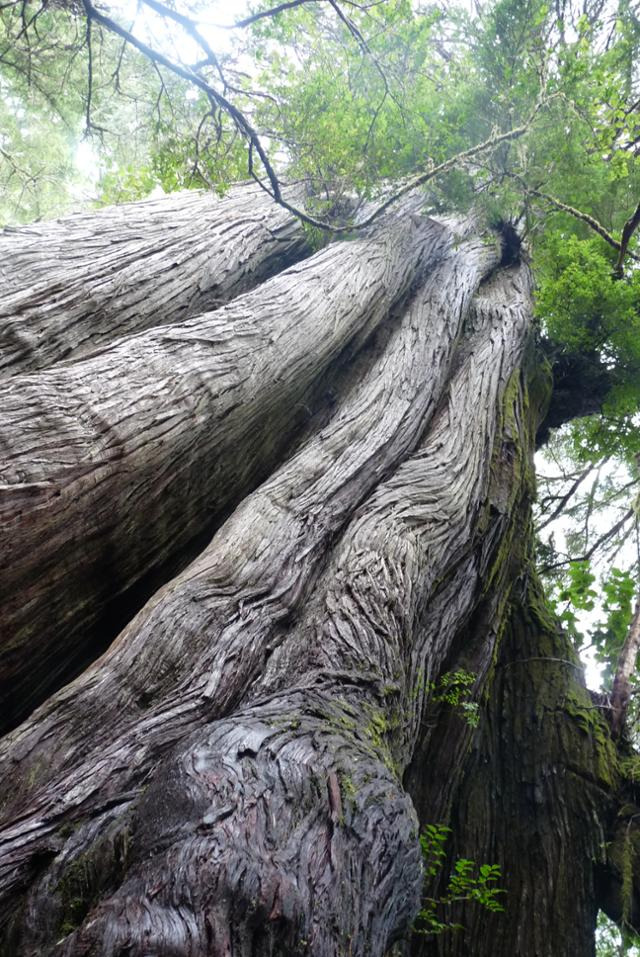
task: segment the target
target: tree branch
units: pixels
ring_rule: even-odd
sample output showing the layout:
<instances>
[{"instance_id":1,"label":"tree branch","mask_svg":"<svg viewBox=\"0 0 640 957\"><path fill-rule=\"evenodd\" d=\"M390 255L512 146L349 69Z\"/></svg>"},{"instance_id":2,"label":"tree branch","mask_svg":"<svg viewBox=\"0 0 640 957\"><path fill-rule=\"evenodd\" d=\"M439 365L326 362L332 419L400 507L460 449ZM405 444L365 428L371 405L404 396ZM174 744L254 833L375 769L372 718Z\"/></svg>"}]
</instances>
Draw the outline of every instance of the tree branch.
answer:
<instances>
[{"instance_id":1,"label":"tree branch","mask_svg":"<svg viewBox=\"0 0 640 957\"><path fill-rule=\"evenodd\" d=\"M321 2L321 0L288 0L288 2L284 2L273 8L256 13L248 17L234 23L226 27L226 29L234 29L246 27L264 18L275 16L285 10L295 8L311 2Z\"/></svg>"},{"instance_id":2,"label":"tree branch","mask_svg":"<svg viewBox=\"0 0 640 957\"><path fill-rule=\"evenodd\" d=\"M195 20L170 8L158 0L142 0L143 3L155 12L164 17L171 19L182 27L202 49L208 58L199 63L198 68L210 64L215 67L222 82L226 87L226 81L218 58L206 39L201 33Z\"/></svg>"},{"instance_id":3,"label":"tree branch","mask_svg":"<svg viewBox=\"0 0 640 957\"><path fill-rule=\"evenodd\" d=\"M403 196L428 182L437 176L464 164L468 160L502 143L520 138L528 131L533 120L542 104L538 104L529 118L523 125L501 134L494 134L485 141L459 153L427 171L409 180L376 209L368 218L357 224L359 229L369 225L381 215L394 203ZM320 224L324 229L326 225Z\"/></svg>"},{"instance_id":4,"label":"tree branch","mask_svg":"<svg viewBox=\"0 0 640 957\"><path fill-rule=\"evenodd\" d=\"M617 663L611 699L611 723L612 733L615 737L619 736L622 730L631 693L630 684L630 678L634 669L640 645L640 596L637 601L635 611Z\"/></svg>"},{"instance_id":5,"label":"tree branch","mask_svg":"<svg viewBox=\"0 0 640 957\"><path fill-rule=\"evenodd\" d=\"M506 173L506 175L519 181L526 193L546 201L560 211L564 212L583 222L602 237L605 241L615 249L619 251L620 247L620 243L609 233L601 223L589 214L579 210L559 200L555 197L527 185L525 181L517 174L511 173Z\"/></svg>"},{"instance_id":6,"label":"tree branch","mask_svg":"<svg viewBox=\"0 0 640 957\"><path fill-rule=\"evenodd\" d=\"M635 513L632 507L607 532L602 535L580 556L565 559L543 567L540 571L541 574L545 574L557 568L568 565L572 562L580 562L589 560L599 548L616 535L624 526Z\"/></svg>"},{"instance_id":7,"label":"tree branch","mask_svg":"<svg viewBox=\"0 0 640 957\"><path fill-rule=\"evenodd\" d=\"M537 531L539 532L553 522L560 514L585 478L589 475L592 470L592 466L590 465L581 472L572 484L567 492L559 498L559 503L550 515L538 526Z\"/></svg>"},{"instance_id":8,"label":"tree branch","mask_svg":"<svg viewBox=\"0 0 640 957\"><path fill-rule=\"evenodd\" d=\"M438 176L464 164L469 160L505 142L520 138L528 131L536 115L547 100L541 95L526 122L520 126L500 134L494 133L486 140L454 156L434 167L408 180L375 209L367 218L355 224L337 226L308 214L287 201L283 196L281 184L258 135L246 115L199 74L182 66L138 38L110 17L96 9L91 0L83 0L86 16L124 39L150 60L165 67L200 89L231 118L248 143L248 163L250 176L279 204L308 225L337 234L342 234L369 226L388 210L391 206L404 196ZM148 5L157 11L169 16L189 30L195 29L199 43L199 32L191 19L168 9L158 0L144 0ZM254 168L254 150L264 168L269 186L261 180ZM205 53L208 46L203 38Z\"/></svg>"},{"instance_id":9,"label":"tree branch","mask_svg":"<svg viewBox=\"0 0 640 957\"><path fill-rule=\"evenodd\" d=\"M628 219L623 228L622 232L618 258L614 268L614 276L621 278L623 274L624 260L628 252L628 244L634 232L640 224L640 202L633 215Z\"/></svg>"},{"instance_id":10,"label":"tree branch","mask_svg":"<svg viewBox=\"0 0 640 957\"><path fill-rule=\"evenodd\" d=\"M247 118L242 112L199 75L179 65L135 36L110 17L97 10L90 0L83 0L87 17L99 23L107 29L125 39L148 59L162 65L187 81L201 89L221 107L231 118L259 156L264 167L271 186L271 194L275 200L298 216L305 215L288 206L282 198L280 184L257 134Z\"/></svg>"},{"instance_id":11,"label":"tree branch","mask_svg":"<svg viewBox=\"0 0 640 957\"><path fill-rule=\"evenodd\" d=\"M544 200L560 211L564 212L583 222L598 234L613 248L619 253L614 270L614 275L619 278L622 274L624 258L627 254L636 261L640 261L640 257L628 251L628 244L633 233L640 224L640 203L633 215L625 224L620 242L613 237L599 221L589 214L575 208L551 195L529 186L522 177L515 173L503 170L502 174L519 182L523 190L528 194Z\"/></svg>"}]
</instances>

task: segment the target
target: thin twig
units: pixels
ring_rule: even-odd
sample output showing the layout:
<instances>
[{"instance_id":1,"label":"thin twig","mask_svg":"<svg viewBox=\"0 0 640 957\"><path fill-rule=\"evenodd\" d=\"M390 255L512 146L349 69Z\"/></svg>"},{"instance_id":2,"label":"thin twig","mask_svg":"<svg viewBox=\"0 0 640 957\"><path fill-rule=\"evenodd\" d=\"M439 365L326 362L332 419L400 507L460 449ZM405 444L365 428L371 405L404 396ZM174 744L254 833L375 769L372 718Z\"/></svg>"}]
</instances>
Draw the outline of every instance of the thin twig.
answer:
<instances>
[{"instance_id":1,"label":"thin twig","mask_svg":"<svg viewBox=\"0 0 640 957\"><path fill-rule=\"evenodd\" d=\"M87 15L86 32L87 62L88 76L87 87L85 132L89 134L91 126L91 110L93 79L93 64L92 41L92 23L91 18Z\"/></svg>"},{"instance_id":2,"label":"thin twig","mask_svg":"<svg viewBox=\"0 0 640 957\"><path fill-rule=\"evenodd\" d=\"M621 519L612 526L610 530L598 538L581 556L574 558L568 558L543 567L540 571L541 574L545 574L552 570L569 564L573 562L581 562L589 560L598 549L618 533L635 513L633 507L623 515Z\"/></svg>"}]
</instances>

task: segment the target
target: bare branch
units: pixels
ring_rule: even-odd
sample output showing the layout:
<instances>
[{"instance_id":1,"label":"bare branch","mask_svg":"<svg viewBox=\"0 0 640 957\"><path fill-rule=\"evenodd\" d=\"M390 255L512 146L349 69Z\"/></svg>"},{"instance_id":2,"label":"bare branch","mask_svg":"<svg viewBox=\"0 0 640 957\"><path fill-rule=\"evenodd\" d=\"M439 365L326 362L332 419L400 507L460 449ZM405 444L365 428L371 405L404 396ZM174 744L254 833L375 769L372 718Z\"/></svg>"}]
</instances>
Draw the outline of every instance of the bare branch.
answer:
<instances>
[{"instance_id":1,"label":"bare branch","mask_svg":"<svg viewBox=\"0 0 640 957\"><path fill-rule=\"evenodd\" d=\"M162 121L161 106L160 106L163 94L167 101L172 114L175 118L175 112L173 106L173 104L164 79L157 63L153 62L152 65L158 77L160 83L160 87L155 104L155 108L158 118L159 125Z\"/></svg>"},{"instance_id":2,"label":"bare branch","mask_svg":"<svg viewBox=\"0 0 640 957\"><path fill-rule=\"evenodd\" d=\"M288 0L288 2L284 2L273 8L256 13L227 27L229 29L244 28L262 19L269 17L273 17L285 10L295 8L311 2L321 2L321 0Z\"/></svg>"},{"instance_id":3,"label":"bare branch","mask_svg":"<svg viewBox=\"0 0 640 957\"><path fill-rule=\"evenodd\" d=\"M569 558L545 566L540 570L541 574L545 574L557 568L565 566L573 562L580 562L589 560L600 547L612 539L617 533L621 531L628 521L634 517L635 511L631 508L605 533L598 538L581 556Z\"/></svg>"},{"instance_id":4,"label":"bare branch","mask_svg":"<svg viewBox=\"0 0 640 957\"><path fill-rule=\"evenodd\" d=\"M235 29L247 27L262 19L273 17L286 10L295 8L313 2L323 2L323 0L289 0L272 8L252 14L248 17L229 25L220 25L225 29ZM364 12L384 4L388 0L375 0L369 3L358 3L353 0L342 0L346 4Z\"/></svg>"},{"instance_id":5,"label":"bare branch","mask_svg":"<svg viewBox=\"0 0 640 957\"><path fill-rule=\"evenodd\" d=\"M171 60L166 56L142 41L110 17L97 10L90 0L83 0L87 17L99 23L107 29L125 39L150 60L162 65L179 76L201 89L223 109L232 119L238 128L258 155L264 167L271 186L270 193L276 201L302 218L304 214L288 206L283 199L279 181L256 132L245 115L235 106L199 75L194 73Z\"/></svg>"},{"instance_id":6,"label":"bare branch","mask_svg":"<svg viewBox=\"0 0 640 957\"><path fill-rule=\"evenodd\" d=\"M582 471L571 485L566 494L562 495L559 499L559 503L553 511L550 516L545 519L538 527L537 531L539 532L553 522L561 513L580 485L584 480L592 471L592 466L590 465ZM559 498L555 495L554 500Z\"/></svg>"},{"instance_id":7,"label":"bare branch","mask_svg":"<svg viewBox=\"0 0 640 957\"><path fill-rule=\"evenodd\" d=\"M197 65L201 68L204 65L210 64L214 66L223 84L227 84L217 56L198 28L197 22L188 16L181 14L157 0L141 0L144 4L157 13L162 16L171 19L182 27L198 44L205 53L208 58Z\"/></svg>"}]
</instances>

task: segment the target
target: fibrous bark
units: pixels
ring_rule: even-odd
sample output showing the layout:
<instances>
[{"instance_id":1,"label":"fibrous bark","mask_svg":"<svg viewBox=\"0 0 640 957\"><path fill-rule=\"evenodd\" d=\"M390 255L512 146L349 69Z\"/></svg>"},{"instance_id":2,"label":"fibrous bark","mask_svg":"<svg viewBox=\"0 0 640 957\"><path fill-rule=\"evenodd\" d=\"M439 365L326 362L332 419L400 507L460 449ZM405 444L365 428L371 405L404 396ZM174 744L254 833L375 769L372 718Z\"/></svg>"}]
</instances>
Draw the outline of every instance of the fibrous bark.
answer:
<instances>
[{"instance_id":1,"label":"fibrous bark","mask_svg":"<svg viewBox=\"0 0 640 957\"><path fill-rule=\"evenodd\" d=\"M427 220L391 224L371 238L332 246L213 313L128 337L84 361L9 380L0 386L1 517L5 532L5 550L0 564L3 637L0 653L0 710L6 723L25 715L96 640L93 631L120 596L206 529L276 464L319 396L326 393L343 350L366 338L396 302L406 295L419 270L443 252L451 237L440 225Z\"/></svg>"},{"instance_id":2,"label":"fibrous bark","mask_svg":"<svg viewBox=\"0 0 640 957\"><path fill-rule=\"evenodd\" d=\"M306 254L306 243L300 222L276 204L256 185L245 184L235 187L222 199L211 192L189 191L50 222L5 229L0 236L0 378L42 369L62 360L77 359L122 336L162 324L170 324L218 307Z\"/></svg>"},{"instance_id":3,"label":"fibrous bark","mask_svg":"<svg viewBox=\"0 0 640 957\"><path fill-rule=\"evenodd\" d=\"M571 890L571 860L579 861L578 906L561 939L568 952L587 957L609 862L602 846L614 824L620 782L608 729L591 715L576 663L546 613L531 574L532 451L541 410L546 407L544 376L535 373L527 265L504 265L494 238L413 219L387 226L385 236L337 245L215 314L169 327L171 356L200 362L198 335L218 362L227 342L241 343L237 405L223 418L215 404L201 406L202 424L183 415L171 441L185 440L206 480L183 491L158 478L175 460L175 450L113 471L111 491L124 506L124 476L145 477L135 505L136 537L192 521L192 534L221 486L237 506L198 557L141 608L103 656L39 709L0 744L0 912L5 950L13 955L126 955L376 957L405 952L424 888L417 833L424 822L449 821L455 826L451 854L502 863L509 895L502 918L464 910L462 920L470 933L414 943L415 952L533 957L560 953L551 946ZM477 730L431 699L434 680L459 666L474 672L482 719ZM157 339L146 333L110 350L102 369L139 368L148 352L148 381L158 390ZM323 398L293 448L273 441L274 432L296 433L290 405L323 375ZM133 575L156 559L127 539ZM135 439L148 440L156 419L141 412ZM61 511L45 506L56 535L72 498ZM211 329L240 308L226 338ZM536 866L545 871L540 889L529 890ZM113 539L95 537L96 554L107 552ZM46 568L41 547L28 576ZM208 475L214 453L223 482ZM61 387L53 372L31 377ZM87 513L87 498L77 506L78 523ZM571 859L558 840L576 847ZM88 375L89 361L71 368ZM62 578L52 593L69 592ZM177 400L167 391L167 415Z\"/></svg>"},{"instance_id":4,"label":"fibrous bark","mask_svg":"<svg viewBox=\"0 0 640 957\"><path fill-rule=\"evenodd\" d=\"M382 874L388 874L387 903L379 909L380 926L365 915L349 929L354 953L383 953L417 908L421 872L414 840L416 821L397 777L413 752L428 674L439 669L454 627L470 612L488 555L477 525L486 512L491 460L503 391L518 367L527 327L526 280L510 273L481 290L466 327L467 343L450 368L473 291L500 256L491 244L460 246L438 266L396 327L386 333L359 373L330 422L269 482L232 517L199 560L138 615L103 662L47 706L10 741L6 759L29 763L40 786L20 795L21 821L7 837L7 890L14 888L55 838L51 800L77 807L65 820L90 815L52 869L30 892L26 941L40 948L64 913L64 874L111 829L135 826L144 862L65 944L69 954L91 946L104 953L125 945L140 950L156 939L195 955L205 947L223 950L233 938L245 953L314 946L316 953L329 953L343 906L356 918L345 890L355 861L367 868L371 893L381 894ZM203 856L192 843L205 807L208 821L226 820L224 831L212 827L206 874L196 879L205 897L185 919L179 896L191 893L195 871L181 890L176 885L133 927L127 915L131 900L147 896L147 880L165 887L165 874L190 871ZM296 905L282 888L298 883L286 863L301 840L316 848L324 822L324 804L301 814L299 788L318 794L318 781L325 783L333 825L361 835L355 846L342 839L305 863L309 890ZM160 851L168 839L149 830L144 801L161 797L181 808L185 846L172 837L168 860ZM349 523L329 563L289 630L283 624L296 610L333 538L381 476L398 466ZM161 682L143 668L146 701L131 695L124 658L147 646ZM264 788L264 772L283 750L297 754L301 769L284 760L261 823L252 810ZM285 906L278 934L250 933L242 914L252 907L278 909ZM113 739L118 718L104 722L112 743L100 739L99 700L115 701L124 734ZM93 713L96 749L89 757L77 749L78 722ZM264 840L278 848L279 863L269 877L254 847ZM345 826L340 777L354 773L351 821ZM197 726L188 742L154 771L165 748ZM67 743L52 729L61 716L70 721ZM62 763L46 753L53 736L61 747ZM270 559L261 566L253 557L262 544ZM399 466L430 421L418 450ZM140 798L139 785L152 774L153 783ZM373 836L380 827L386 842L377 849ZM106 821L99 811L106 801L114 803ZM151 876L147 853L158 854ZM239 765L231 771L232 740ZM103 860L95 866L105 875L110 867ZM284 813L287 806L299 809L293 819ZM460 444L471 439L460 463ZM256 830L245 834L248 816Z\"/></svg>"},{"instance_id":5,"label":"fibrous bark","mask_svg":"<svg viewBox=\"0 0 640 957\"><path fill-rule=\"evenodd\" d=\"M481 276L497 261L496 247L472 242L437 265L398 324L382 332L377 342L343 378L344 399L330 421L304 445L294 457L240 506L196 562L172 582L140 613L101 661L47 704L13 736L12 755L19 754L23 768L70 771L72 755L87 760L87 748L80 738L92 727L92 742L104 761L107 739L112 745L116 730L132 727L137 738L141 710L157 730L163 725L163 747L170 725L174 725L173 739L184 732L185 723L215 707L226 710L237 701L274 647L280 622L289 618L308 589L336 534L363 498L416 442L439 401L471 296ZM3 795L22 807L29 795L23 787ZM37 743L52 737L58 742L56 752ZM123 742L119 741L117 762L122 764ZM26 773L33 789L39 775ZM96 778L80 771L87 784ZM465 270L455 265L464 256Z\"/></svg>"}]
</instances>

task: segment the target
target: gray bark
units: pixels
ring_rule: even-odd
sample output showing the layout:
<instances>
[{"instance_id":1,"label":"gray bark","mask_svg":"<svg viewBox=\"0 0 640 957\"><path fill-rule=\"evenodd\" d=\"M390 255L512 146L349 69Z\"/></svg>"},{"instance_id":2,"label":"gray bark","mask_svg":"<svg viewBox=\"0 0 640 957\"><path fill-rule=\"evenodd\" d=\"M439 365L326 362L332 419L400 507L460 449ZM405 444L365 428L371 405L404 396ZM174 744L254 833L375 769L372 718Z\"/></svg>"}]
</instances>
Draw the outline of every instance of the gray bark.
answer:
<instances>
[{"instance_id":1,"label":"gray bark","mask_svg":"<svg viewBox=\"0 0 640 957\"><path fill-rule=\"evenodd\" d=\"M174 323L218 306L253 287L305 254L306 244L300 222L274 203L257 185L234 186L223 199L210 192L189 191L53 221L17 228L5 228L0 236L0 378L44 368L64 359L77 359L119 337L162 324Z\"/></svg>"},{"instance_id":2,"label":"gray bark","mask_svg":"<svg viewBox=\"0 0 640 957\"><path fill-rule=\"evenodd\" d=\"M471 612L490 556L483 533L489 510L498 508L489 467L505 389L519 365L528 324L527 290L522 278L507 273L476 297L463 348L451 367L473 290L498 258L491 246L461 246L438 267L396 327L382 335L372 358L350 378L332 420L236 512L197 562L141 611L105 658L6 741L5 769L19 759L28 790L6 795L9 821L4 831L4 901L12 901L38 858L55 852L55 861L29 890L15 946L43 952L70 915L65 889L80 865L101 874L98 901L53 953L139 953L337 953L338 940L354 954L382 955L411 918L419 903L421 874L416 842L417 820L398 780L413 751L423 706L426 675L440 668L457 625ZM122 870L106 849L117 846L133 833L135 849ZM95 750L82 755L77 738L82 714L89 719ZM99 702L119 702L101 721L110 741L100 735ZM493 525L497 541L510 504L505 498ZM61 819L77 828L66 840L58 827ZM357 902L377 898L373 911ZM124 662L136 659L136 678ZM142 684L151 698L140 701Z\"/></svg>"},{"instance_id":3,"label":"gray bark","mask_svg":"<svg viewBox=\"0 0 640 957\"><path fill-rule=\"evenodd\" d=\"M0 613L4 625L0 653L0 710L6 727L36 705L74 665L86 659L117 599L201 534L278 462L319 394L326 393L341 353L367 338L394 305L406 295L419 270L443 252L452 235L428 219L389 224L371 238L333 245L213 313L127 337L88 359L25 376L16 376L0 385L0 517L5 545L0 565Z\"/></svg>"},{"instance_id":4,"label":"gray bark","mask_svg":"<svg viewBox=\"0 0 640 957\"><path fill-rule=\"evenodd\" d=\"M9 783L11 760L19 758L24 774L20 788L1 788L0 797L20 807L29 800L46 765L49 791L52 771L63 773L66 785L72 764L80 760L80 777L90 784L86 773L87 745L82 739L88 732L102 760L117 731L133 730L137 737L141 713L158 729L163 722L162 744L183 735L186 721L199 720L215 699L217 709L228 710L252 683L276 641L280 623L287 620L302 601L336 535L366 495L415 445L437 406L472 294L483 274L497 263L498 249L480 242L470 242L437 265L398 323L383 329L372 349L344 374L338 390L344 396L330 422L311 436L298 452L236 510L196 561L152 599L99 662L39 710L19 731L5 741L0 777ZM118 743L120 765L123 749L140 745ZM52 737L59 745L54 753L45 742ZM115 782L113 767L104 775Z\"/></svg>"},{"instance_id":5,"label":"gray bark","mask_svg":"<svg viewBox=\"0 0 640 957\"><path fill-rule=\"evenodd\" d=\"M333 247L217 312L126 340L93 359L16 380L22 402L50 416L49 441L35 464L30 444L12 427L12 469L21 463L30 483L64 478L59 495L11 512L23 577L14 579L16 591L32 595L16 657L25 690L34 681L28 670L66 652L58 637L42 652L32 618L49 642L75 614L91 616L74 596L94 562L118 549L115 567L134 577L207 522L212 501L235 507L200 554L141 608L103 655L0 742L0 944L11 957L144 957L285 957L383 957L409 953L409 931L424 891L418 836L421 824L449 820L455 828L450 855L502 863L509 894L504 922L463 906L459 919L470 932L413 942L415 954L540 957L593 954L593 921L611 863L604 848L619 805L619 776L611 737L592 709L565 640L548 616L531 576L532 453L545 389L535 367L527 266L500 267L500 249L469 226L458 229L413 219L385 226L384 235ZM457 666L473 671L482 720L477 731L431 697L431 682ZM79 431L61 397L81 408L87 394L100 410ZM301 428L292 406L321 399ZM74 436L68 473L60 467L65 434ZM62 573L46 538L64 542ZM109 527L109 501L124 518ZM102 453L116 433L118 457ZM570 921L565 914L575 888L578 903ZM96 532L89 547L83 544L90 519Z\"/></svg>"}]
</instances>

